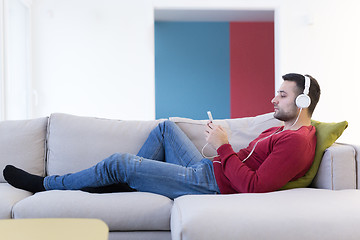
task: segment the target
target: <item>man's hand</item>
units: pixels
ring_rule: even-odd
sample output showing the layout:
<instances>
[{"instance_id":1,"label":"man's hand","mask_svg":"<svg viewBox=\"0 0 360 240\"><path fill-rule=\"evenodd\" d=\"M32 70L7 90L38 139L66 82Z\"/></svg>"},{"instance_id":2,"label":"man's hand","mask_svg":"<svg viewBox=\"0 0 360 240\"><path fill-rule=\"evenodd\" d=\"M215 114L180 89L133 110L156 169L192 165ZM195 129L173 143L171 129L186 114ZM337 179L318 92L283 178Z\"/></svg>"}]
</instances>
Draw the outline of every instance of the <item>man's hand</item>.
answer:
<instances>
[{"instance_id":1,"label":"man's hand","mask_svg":"<svg viewBox=\"0 0 360 240\"><path fill-rule=\"evenodd\" d=\"M205 129L205 131L206 141L211 145L217 150L218 148L224 144L225 144L229 143L227 134L225 130L220 126L216 125L209 121L206 126Z\"/></svg>"}]
</instances>

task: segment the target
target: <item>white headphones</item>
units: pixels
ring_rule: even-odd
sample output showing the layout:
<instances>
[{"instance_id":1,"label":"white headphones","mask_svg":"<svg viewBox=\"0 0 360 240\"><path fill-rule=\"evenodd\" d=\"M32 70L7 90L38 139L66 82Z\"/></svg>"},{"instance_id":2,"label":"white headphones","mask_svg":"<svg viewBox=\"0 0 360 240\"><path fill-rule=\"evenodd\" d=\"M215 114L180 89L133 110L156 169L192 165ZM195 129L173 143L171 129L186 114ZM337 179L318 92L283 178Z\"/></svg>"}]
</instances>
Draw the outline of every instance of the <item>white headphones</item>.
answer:
<instances>
[{"instance_id":1,"label":"white headphones","mask_svg":"<svg viewBox=\"0 0 360 240\"><path fill-rule=\"evenodd\" d=\"M308 76L304 76L305 80L305 87L303 93L299 95L296 99L296 104L298 108L308 108L310 106L311 102L311 98L308 96L310 87L310 83L311 81L309 77Z\"/></svg>"}]
</instances>

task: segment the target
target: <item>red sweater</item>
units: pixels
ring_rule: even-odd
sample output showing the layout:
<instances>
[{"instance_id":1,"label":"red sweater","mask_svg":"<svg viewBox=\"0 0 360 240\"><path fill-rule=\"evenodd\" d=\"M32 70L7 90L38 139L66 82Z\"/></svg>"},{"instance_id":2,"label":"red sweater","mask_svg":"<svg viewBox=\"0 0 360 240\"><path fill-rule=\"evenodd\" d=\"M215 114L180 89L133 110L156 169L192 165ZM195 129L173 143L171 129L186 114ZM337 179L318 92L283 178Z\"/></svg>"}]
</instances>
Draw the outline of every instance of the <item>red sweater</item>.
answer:
<instances>
[{"instance_id":1,"label":"red sweater","mask_svg":"<svg viewBox=\"0 0 360 240\"><path fill-rule=\"evenodd\" d=\"M221 193L226 194L235 193L268 192L278 190L288 182L304 176L309 169L314 159L316 143L315 127L311 126L304 126L295 131L291 130L285 130L259 142L251 156L243 163L242 160L246 158L253 148L254 145L258 140L270 135L279 129L278 127L270 128L259 135L259 137L252 141L247 148L241 149L237 154L232 148L230 144L225 144L217 149L219 157L215 158L213 163L216 180Z\"/></svg>"}]
</instances>

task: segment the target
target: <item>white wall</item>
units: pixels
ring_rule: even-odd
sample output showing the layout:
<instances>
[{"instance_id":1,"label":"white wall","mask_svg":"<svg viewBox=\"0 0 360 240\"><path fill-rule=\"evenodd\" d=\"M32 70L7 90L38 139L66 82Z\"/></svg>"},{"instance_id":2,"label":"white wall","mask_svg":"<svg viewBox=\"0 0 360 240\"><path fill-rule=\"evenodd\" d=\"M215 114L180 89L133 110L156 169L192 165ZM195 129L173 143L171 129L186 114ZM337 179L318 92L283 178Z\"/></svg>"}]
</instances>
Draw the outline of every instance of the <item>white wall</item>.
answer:
<instances>
[{"instance_id":1,"label":"white wall","mask_svg":"<svg viewBox=\"0 0 360 240\"><path fill-rule=\"evenodd\" d=\"M4 120L5 118L5 87L4 80L5 76L4 71L5 66L4 63L5 56L4 55L4 29L4 16L1 16L0 14L0 120ZM4 5L2 1L0 1L0 12L3 13L4 13Z\"/></svg>"},{"instance_id":2,"label":"white wall","mask_svg":"<svg viewBox=\"0 0 360 240\"><path fill-rule=\"evenodd\" d=\"M64 112L74 114L126 119L151 119L155 117L154 88L154 49L152 24L153 14L148 1L88 0L33 0L33 82L38 98L38 104L34 109L34 117L48 115L53 112Z\"/></svg>"},{"instance_id":3,"label":"white wall","mask_svg":"<svg viewBox=\"0 0 360 240\"><path fill-rule=\"evenodd\" d=\"M33 50L33 85L38 94L38 105L34 106L33 117L44 116L54 112L62 112L85 115L125 119L153 119L155 115L153 12L154 8L197 9L275 9L276 13L275 25L276 39L276 88L281 84L281 75L289 72L308 73L317 78L322 88L322 96L314 115L314 119L327 122L349 120L349 127L339 141L360 144L360 115L356 112L357 94L360 85L357 70L358 62L357 58L360 54L360 32L357 26L360 21L359 9L360 5L357 0L305 0L301 1L289 0L224 0L220 1L200 0L33 0L32 18Z\"/></svg>"},{"instance_id":4,"label":"white wall","mask_svg":"<svg viewBox=\"0 0 360 240\"><path fill-rule=\"evenodd\" d=\"M29 23L31 7L22 0L4 0L0 3L2 10L0 14L1 22L0 30L2 35L1 38L1 65L0 69L1 73L0 82L0 109L1 107L0 119L23 119L28 117L31 106L30 92L31 92L30 82L31 73L30 56L31 48L29 40L30 28L30 23Z\"/></svg>"},{"instance_id":5,"label":"white wall","mask_svg":"<svg viewBox=\"0 0 360 240\"><path fill-rule=\"evenodd\" d=\"M360 2L355 0L336 0L330 1L322 0L314 1L308 0L306 1L281 1L280 14L280 45L279 49L280 53L280 69L282 73L291 72L308 73L314 76L318 80L322 90L322 94L317 108L315 111L313 118L321 121L332 122L347 120L349 123L349 127L338 141L360 144L360 114L356 111L358 101L357 95L360 88L360 78L357 71L359 63L358 57L360 53L360 30L357 26L360 21L360 15L357 13L360 8Z\"/></svg>"}]
</instances>

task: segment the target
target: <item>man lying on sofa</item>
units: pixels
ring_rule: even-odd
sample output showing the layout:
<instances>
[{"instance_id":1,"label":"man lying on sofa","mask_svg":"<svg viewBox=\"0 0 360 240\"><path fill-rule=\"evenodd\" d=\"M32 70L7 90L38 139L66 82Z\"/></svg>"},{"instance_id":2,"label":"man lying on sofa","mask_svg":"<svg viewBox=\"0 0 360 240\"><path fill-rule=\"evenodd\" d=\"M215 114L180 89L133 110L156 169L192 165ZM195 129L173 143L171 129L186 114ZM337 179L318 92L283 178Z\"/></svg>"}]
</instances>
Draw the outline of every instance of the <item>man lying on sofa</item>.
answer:
<instances>
[{"instance_id":1,"label":"man lying on sofa","mask_svg":"<svg viewBox=\"0 0 360 240\"><path fill-rule=\"evenodd\" d=\"M276 191L289 182L304 176L310 167L314 159L316 143L315 127L311 126L311 117L320 96L320 88L316 80L308 75L288 74L283 76L284 81L275 97L271 101L274 105L274 117L284 122L284 126L271 128L263 132L245 148L236 153L229 143L227 134L222 127L216 125L209 121L205 128L206 141L216 149L218 154L213 161L203 157L194 145L175 123L168 121L161 122L150 134L137 155L122 153L114 154L90 168L75 173L43 177L34 175L10 165L6 166L3 172L4 177L12 186L35 193L48 190L82 190L92 192L104 192L104 189L115 191L123 191L131 189L138 191L157 193L173 198L188 194L202 194L264 192Z\"/></svg>"}]
</instances>

